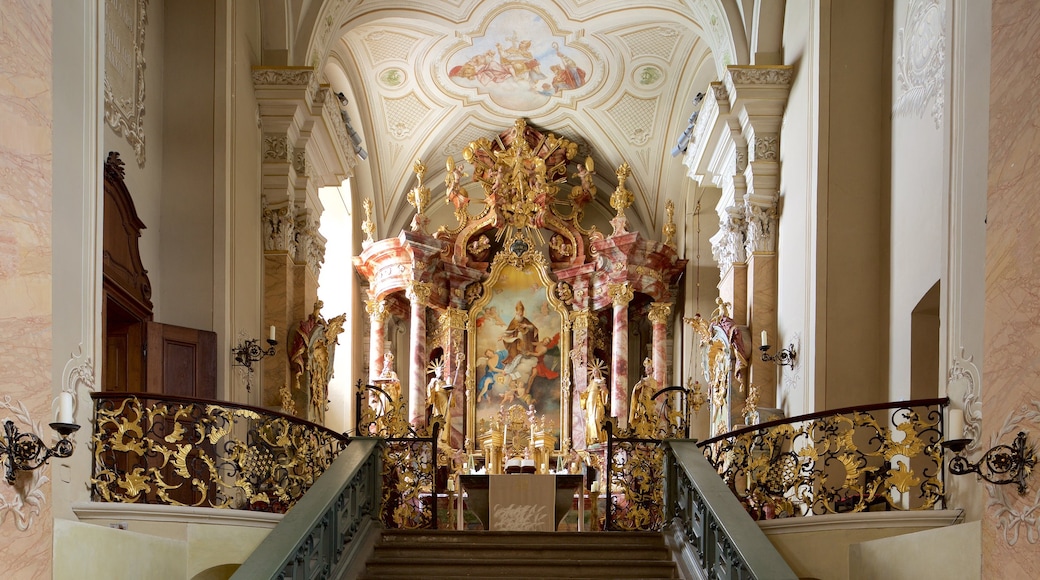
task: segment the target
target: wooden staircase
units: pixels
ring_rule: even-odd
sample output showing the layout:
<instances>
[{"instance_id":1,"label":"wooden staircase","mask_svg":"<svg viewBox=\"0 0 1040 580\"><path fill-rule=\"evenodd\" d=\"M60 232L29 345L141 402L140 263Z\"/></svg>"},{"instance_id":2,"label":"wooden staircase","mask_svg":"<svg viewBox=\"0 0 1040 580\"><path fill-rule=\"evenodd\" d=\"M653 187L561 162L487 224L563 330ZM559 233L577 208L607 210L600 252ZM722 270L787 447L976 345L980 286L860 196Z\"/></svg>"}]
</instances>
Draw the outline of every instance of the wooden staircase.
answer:
<instances>
[{"instance_id":1,"label":"wooden staircase","mask_svg":"<svg viewBox=\"0 0 1040 580\"><path fill-rule=\"evenodd\" d=\"M660 533L562 532L415 531L385 530L376 545L361 577L364 580L480 578L546 578L587 579L638 578L642 579L681 578Z\"/></svg>"}]
</instances>

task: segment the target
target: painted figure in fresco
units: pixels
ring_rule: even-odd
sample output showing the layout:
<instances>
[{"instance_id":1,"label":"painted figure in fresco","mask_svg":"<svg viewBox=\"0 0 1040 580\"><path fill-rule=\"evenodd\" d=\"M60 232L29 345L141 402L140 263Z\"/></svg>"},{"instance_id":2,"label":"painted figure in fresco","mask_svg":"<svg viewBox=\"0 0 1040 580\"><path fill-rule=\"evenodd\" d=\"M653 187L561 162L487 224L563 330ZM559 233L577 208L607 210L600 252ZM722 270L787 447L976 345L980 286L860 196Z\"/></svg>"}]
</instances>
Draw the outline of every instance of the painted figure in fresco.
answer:
<instances>
[{"instance_id":1,"label":"painted figure in fresco","mask_svg":"<svg viewBox=\"0 0 1040 580\"><path fill-rule=\"evenodd\" d=\"M629 423L631 428L636 429L640 426L653 426L656 422L654 402L651 397L658 389L658 382L653 376L653 364L650 357L646 357L643 362L644 368L644 375L634 386L631 398Z\"/></svg>"},{"instance_id":2,"label":"painted figure in fresco","mask_svg":"<svg viewBox=\"0 0 1040 580\"><path fill-rule=\"evenodd\" d=\"M434 376L429 382L427 386L427 401L428 413L430 418L441 417L446 417L447 415L451 392L451 385L442 378L443 372L443 363L439 363L433 367Z\"/></svg>"},{"instance_id":3,"label":"painted figure in fresco","mask_svg":"<svg viewBox=\"0 0 1040 580\"><path fill-rule=\"evenodd\" d=\"M506 348L507 355L503 362L507 365L514 361L517 357L527 355L533 352L534 345L538 342L538 329L525 315L525 309L522 301L517 301L515 308L515 316L510 322L502 336L502 340Z\"/></svg>"},{"instance_id":4,"label":"painted figure in fresco","mask_svg":"<svg viewBox=\"0 0 1040 580\"><path fill-rule=\"evenodd\" d=\"M496 352L492 349L486 349L484 355L478 359L478 365L483 361L482 373L478 379L477 388L477 402L489 399L496 382L498 375L504 368L502 361L506 355L505 350Z\"/></svg>"},{"instance_id":5,"label":"painted figure in fresco","mask_svg":"<svg viewBox=\"0 0 1040 580\"><path fill-rule=\"evenodd\" d=\"M513 78L520 81L528 81L533 88L539 80L546 78L545 74L540 71L540 63L533 55L531 48L531 40L520 40L518 43L515 35L509 38L511 46L504 49L501 44L496 44L500 63L509 70Z\"/></svg>"},{"instance_id":6,"label":"painted figure in fresco","mask_svg":"<svg viewBox=\"0 0 1040 580\"><path fill-rule=\"evenodd\" d=\"M531 354L536 357L537 361L532 371L526 387L529 391L536 378L541 377L551 380L557 379L560 373L548 367L545 363L545 356L550 350L554 350L558 355L559 349L560 332L551 338L546 338L536 344Z\"/></svg>"},{"instance_id":7,"label":"painted figure in fresco","mask_svg":"<svg viewBox=\"0 0 1040 580\"><path fill-rule=\"evenodd\" d=\"M452 68L449 72L449 77L460 77L469 80L476 80L485 86L490 84L503 82L512 76L512 72L502 63L496 59L495 51L490 50L473 56L463 64Z\"/></svg>"},{"instance_id":8,"label":"painted figure in fresco","mask_svg":"<svg viewBox=\"0 0 1040 580\"><path fill-rule=\"evenodd\" d=\"M590 375L588 388L581 397L580 402L582 408L586 413L586 447L606 440L606 433L602 426L603 419L606 415L607 397L607 392L604 379L598 365L593 365Z\"/></svg>"}]
</instances>

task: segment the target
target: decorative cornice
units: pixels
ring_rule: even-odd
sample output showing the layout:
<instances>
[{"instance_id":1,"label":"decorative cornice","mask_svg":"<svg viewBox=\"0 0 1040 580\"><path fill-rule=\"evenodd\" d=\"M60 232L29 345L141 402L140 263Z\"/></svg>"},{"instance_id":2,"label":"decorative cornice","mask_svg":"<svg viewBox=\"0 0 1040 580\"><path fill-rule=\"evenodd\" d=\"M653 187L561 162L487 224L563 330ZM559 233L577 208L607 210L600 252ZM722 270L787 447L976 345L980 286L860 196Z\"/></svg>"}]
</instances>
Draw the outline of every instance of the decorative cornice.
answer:
<instances>
[{"instance_id":1,"label":"decorative cornice","mask_svg":"<svg viewBox=\"0 0 1040 580\"><path fill-rule=\"evenodd\" d=\"M274 85L277 86L305 86L310 84L314 78L314 69L310 67L254 67L252 70L252 78L254 86Z\"/></svg>"},{"instance_id":2,"label":"decorative cornice","mask_svg":"<svg viewBox=\"0 0 1040 580\"><path fill-rule=\"evenodd\" d=\"M664 302L654 302L650 304L648 315L648 319L654 324L667 324L670 318L672 306L672 303Z\"/></svg>"},{"instance_id":3,"label":"decorative cornice","mask_svg":"<svg viewBox=\"0 0 1040 580\"><path fill-rule=\"evenodd\" d=\"M789 87L793 78L793 66L743 66L733 65L728 67L729 77L733 85L772 85Z\"/></svg>"}]
</instances>

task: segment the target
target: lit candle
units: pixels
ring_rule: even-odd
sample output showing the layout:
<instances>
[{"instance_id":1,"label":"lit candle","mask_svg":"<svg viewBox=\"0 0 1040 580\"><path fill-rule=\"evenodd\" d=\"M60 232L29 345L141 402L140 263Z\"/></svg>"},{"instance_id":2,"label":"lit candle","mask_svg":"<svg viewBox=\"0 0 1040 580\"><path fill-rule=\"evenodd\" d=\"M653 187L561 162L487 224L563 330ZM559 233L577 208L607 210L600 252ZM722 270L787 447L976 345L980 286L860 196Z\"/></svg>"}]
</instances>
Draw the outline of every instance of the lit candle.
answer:
<instances>
[{"instance_id":1,"label":"lit candle","mask_svg":"<svg viewBox=\"0 0 1040 580\"><path fill-rule=\"evenodd\" d=\"M60 423L73 423L73 398L72 393L64 391L59 394L58 421Z\"/></svg>"},{"instance_id":2,"label":"lit candle","mask_svg":"<svg viewBox=\"0 0 1040 580\"><path fill-rule=\"evenodd\" d=\"M269 329L269 340L274 341L276 340L276 326L272 325L271 325Z\"/></svg>"},{"instance_id":3,"label":"lit candle","mask_svg":"<svg viewBox=\"0 0 1040 580\"><path fill-rule=\"evenodd\" d=\"M963 410L950 408L949 411L949 422L947 440L955 440L964 438L964 431L965 427Z\"/></svg>"},{"instance_id":4,"label":"lit candle","mask_svg":"<svg viewBox=\"0 0 1040 580\"><path fill-rule=\"evenodd\" d=\"M761 335L761 345L763 346L767 346L769 345L767 332L766 330L762 330Z\"/></svg>"}]
</instances>

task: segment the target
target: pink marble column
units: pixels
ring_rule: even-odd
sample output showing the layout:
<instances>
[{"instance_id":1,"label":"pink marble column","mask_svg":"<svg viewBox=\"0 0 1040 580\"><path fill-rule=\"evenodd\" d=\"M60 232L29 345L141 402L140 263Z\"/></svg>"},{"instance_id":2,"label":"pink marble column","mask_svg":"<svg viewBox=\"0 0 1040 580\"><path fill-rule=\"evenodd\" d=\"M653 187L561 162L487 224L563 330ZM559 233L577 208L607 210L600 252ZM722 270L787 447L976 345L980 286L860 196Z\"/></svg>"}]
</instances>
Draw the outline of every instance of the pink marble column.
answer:
<instances>
[{"instance_id":1,"label":"pink marble column","mask_svg":"<svg viewBox=\"0 0 1040 580\"><path fill-rule=\"evenodd\" d=\"M612 355L611 368L611 415L617 417L619 428L627 427L628 416L629 412L628 388L628 305L633 297L633 293L627 281L619 284L609 284L608 291L612 298L613 312Z\"/></svg>"},{"instance_id":2,"label":"pink marble column","mask_svg":"<svg viewBox=\"0 0 1040 580\"><path fill-rule=\"evenodd\" d=\"M654 378L662 388L667 386L666 380L668 360L667 355L667 324L671 311L672 303L655 302L650 305L648 317L652 324L652 357Z\"/></svg>"},{"instance_id":3,"label":"pink marble column","mask_svg":"<svg viewBox=\"0 0 1040 580\"><path fill-rule=\"evenodd\" d=\"M382 372L385 337L385 321L388 313L384 300L372 300L367 302L366 309L370 316L369 359L369 382L372 383Z\"/></svg>"},{"instance_id":4,"label":"pink marble column","mask_svg":"<svg viewBox=\"0 0 1040 580\"><path fill-rule=\"evenodd\" d=\"M410 301L411 306L410 317L410 356L409 379L408 416L410 424L420 425L425 423L426 396L426 367L427 363L426 340L426 304L431 290L429 285L421 282L411 282L408 287L406 294Z\"/></svg>"}]
</instances>

